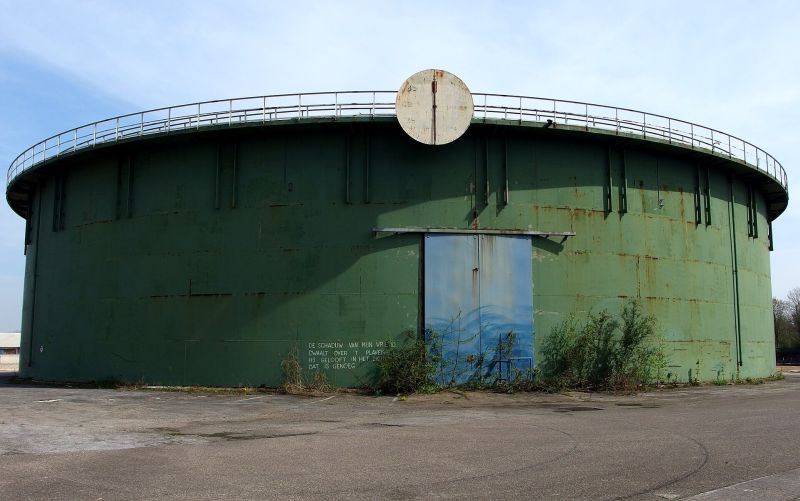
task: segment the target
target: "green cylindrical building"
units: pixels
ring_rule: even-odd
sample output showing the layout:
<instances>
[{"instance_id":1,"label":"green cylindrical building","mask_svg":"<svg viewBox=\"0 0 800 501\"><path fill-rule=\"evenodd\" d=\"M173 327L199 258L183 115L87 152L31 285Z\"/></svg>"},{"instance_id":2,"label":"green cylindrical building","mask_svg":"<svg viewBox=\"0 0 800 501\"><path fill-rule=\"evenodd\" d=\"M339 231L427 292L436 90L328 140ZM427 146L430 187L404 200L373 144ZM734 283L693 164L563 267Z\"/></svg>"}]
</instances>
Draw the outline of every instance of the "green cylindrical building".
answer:
<instances>
[{"instance_id":1,"label":"green cylindrical building","mask_svg":"<svg viewBox=\"0 0 800 501\"><path fill-rule=\"evenodd\" d=\"M27 221L21 376L56 381L110 380L181 385L280 385L282 360L295 349L308 372L321 370L338 386L359 386L372 382L374 361L387 341L447 320L466 340L492 328L491 309L516 301L503 322L522 326L521 351L531 365L550 330L572 312L616 310L628 299L639 299L647 313L655 315L666 344L672 372L680 379L770 375L775 369L770 273L771 223L788 204L787 180L781 165L762 150L727 134L671 118L591 104L473 93L475 111L466 134L446 145L423 145L405 134L394 115L394 92L367 92L258 97L182 106L115 118L56 135L24 152L10 167L6 200ZM465 275L441 274L461 266ZM470 310L480 313L467 327Z\"/></svg>"}]
</instances>

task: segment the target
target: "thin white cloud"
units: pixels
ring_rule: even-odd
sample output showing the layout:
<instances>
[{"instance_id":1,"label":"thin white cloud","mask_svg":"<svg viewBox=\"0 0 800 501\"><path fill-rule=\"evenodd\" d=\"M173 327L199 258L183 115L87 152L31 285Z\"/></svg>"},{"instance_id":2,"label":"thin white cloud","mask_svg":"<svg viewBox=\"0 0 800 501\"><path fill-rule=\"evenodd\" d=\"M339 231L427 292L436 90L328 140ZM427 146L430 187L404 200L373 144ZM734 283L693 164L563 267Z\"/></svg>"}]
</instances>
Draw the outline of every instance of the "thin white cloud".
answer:
<instances>
[{"instance_id":1,"label":"thin white cloud","mask_svg":"<svg viewBox=\"0 0 800 501\"><path fill-rule=\"evenodd\" d=\"M298 91L396 88L406 76L425 67L443 67L461 76L473 91L513 93L589 101L652 111L711 126L743 137L775 155L785 166L791 179L800 184L800 155L793 144L800 113L800 66L796 52L800 46L800 3L789 1L758 3L739 1L474 2L370 1L297 3L250 1L217 2L148 0L127 3L94 1L13 3L6 6L0 21L0 50L13 51L82 82L88 88L130 103L132 110L206 99ZM777 294L800 283L800 268L789 266L788 249L800 248L800 235L794 235L794 222L800 220L800 206L790 205L788 213L775 224L777 248L773 256ZM21 224L0 223L0 230L13 242L21 241Z\"/></svg>"}]
</instances>

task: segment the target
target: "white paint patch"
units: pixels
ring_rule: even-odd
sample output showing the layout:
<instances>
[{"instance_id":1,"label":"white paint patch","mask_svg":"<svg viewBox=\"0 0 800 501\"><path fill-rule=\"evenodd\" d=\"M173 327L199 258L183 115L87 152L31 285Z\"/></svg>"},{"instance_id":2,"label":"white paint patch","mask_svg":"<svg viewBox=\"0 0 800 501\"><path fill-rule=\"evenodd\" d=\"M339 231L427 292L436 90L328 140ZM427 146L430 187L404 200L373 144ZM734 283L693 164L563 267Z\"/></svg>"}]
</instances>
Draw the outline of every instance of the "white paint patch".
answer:
<instances>
[{"instance_id":1,"label":"white paint patch","mask_svg":"<svg viewBox=\"0 0 800 501\"><path fill-rule=\"evenodd\" d=\"M309 405L326 401L334 398L336 396L334 395L322 399L313 401L302 404L300 405Z\"/></svg>"},{"instance_id":2,"label":"white paint patch","mask_svg":"<svg viewBox=\"0 0 800 501\"><path fill-rule=\"evenodd\" d=\"M656 493L655 495L658 497L670 500L676 499L680 497L680 495L671 493Z\"/></svg>"},{"instance_id":3,"label":"white paint patch","mask_svg":"<svg viewBox=\"0 0 800 501\"><path fill-rule=\"evenodd\" d=\"M263 398L262 396L253 396L255 397L251 397L237 400L235 403L237 403L249 401Z\"/></svg>"}]
</instances>

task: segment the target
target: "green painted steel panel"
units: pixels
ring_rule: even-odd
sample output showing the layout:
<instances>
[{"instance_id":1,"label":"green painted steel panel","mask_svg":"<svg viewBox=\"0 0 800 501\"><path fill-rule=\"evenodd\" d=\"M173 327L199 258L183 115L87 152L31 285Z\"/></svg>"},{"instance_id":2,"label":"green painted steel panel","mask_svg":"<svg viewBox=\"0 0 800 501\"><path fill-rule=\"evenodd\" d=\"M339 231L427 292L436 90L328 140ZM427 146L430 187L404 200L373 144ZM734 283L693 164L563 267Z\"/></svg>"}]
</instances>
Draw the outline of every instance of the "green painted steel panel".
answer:
<instances>
[{"instance_id":1,"label":"green painted steel panel","mask_svg":"<svg viewBox=\"0 0 800 501\"><path fill-rule=\"evenodd\" d=\"M117 380L166 384L277 385L282 381L280 362L295 348L309 373L322 369L336 385L366 385L374 378L374 361L386 342L421 328L421 235L374 236L373 227L493 228L576 232L570 239L533 237L532 255L537 351L552 328L572 313L619 309L628 299L639 298L648 312L656 316L671 359L670 370L676 378L767 375L775 369L766 209L768 200L757 190L759 237L747 236L747 182L712 157L603 136L505 125L473 125L464 137L446 146L430 147L413 142L393 121L323 122L311 125L294 123L146 140L81 153L40 170L32 202L32 242L27 249L23 319L22 376L58 380ZM695 224L696 166L710 169L711 223ZM737 326L734 263L738 268L739 331ZM731 240L730 207L734 212L736 255ZM58 197L57 175L64 177L64 197ZM627 194L627 212L620 211L623 191ZM741 366L737 365L741 337Z\"/></svg>"}]
</instances>

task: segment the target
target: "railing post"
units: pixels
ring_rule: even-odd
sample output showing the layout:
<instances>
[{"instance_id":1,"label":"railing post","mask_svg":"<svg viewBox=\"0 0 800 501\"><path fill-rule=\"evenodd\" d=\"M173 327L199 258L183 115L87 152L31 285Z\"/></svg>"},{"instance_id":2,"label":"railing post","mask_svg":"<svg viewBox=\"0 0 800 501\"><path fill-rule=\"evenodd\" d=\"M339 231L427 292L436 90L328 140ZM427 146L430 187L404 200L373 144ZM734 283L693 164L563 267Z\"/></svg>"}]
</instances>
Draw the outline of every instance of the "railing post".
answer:
<instances>
[{"instance_id":1,"label":"railing post","mask_svg":"<svg viewBox=\"0 0 800 501\"><path fill-rule=\"evenodd\" d=\"M667 142L685 146L686 131L682 127L689 123L691 148L707 151L709 140L711 154L717 154L716 145L720 144L719 156L724 158L726 135L729 160L734 158L757 170L761 170L761 155L765 158L766 165L763 170L784 186L789 185L785 170L771 155L740 138L736 138L740 143L741 153L733 154L733 136L710 128L699 126L698 132L694 132L694 124L677 119L679 125L672 131L672 117L655 115L652 138L663 139L664 130L659 120L667 118ZM59 156L63 148L66 153L77 151L79 135L82 145L80 149L95 147L99 141L107 144L110 128L106 128L109 121L115 120L114 142L118 142L123 133L135 136L135 123L125 123L123 132L122 119L136 115L124 115L72 129L73 148L69 149L69 131L50 137L28 149L23 156L18 158L12 167L24 170L29 166ZM532 121L545 120L551 113L554 124L558 123L558 103L563 101L552 99L552 112L546 109L546 99L531 98L519 95L503 95L493 106L493 117L500 117L499 112L502 106L504 120L510 120L512 115L510 100L516 98L518 121L520 125L530 111ZM193 105L184 105L186 113L179 109L176 118L176 128L191 129L191 118L196 120L196 130L200 128L203 114L201 101ZM312 111L331 117L326 94L317 94L324 100L303 105L302 101L303 93L297 93L297 119L309 117ZM376 117L378 111L392 110L394 105L378 101L378 91L359 91L358 95L371 94L371 103L362 103L359 96L353 104L355 109L369 109L371 119ZM637 112L642 116L639 128L644 139L648 139L647 112L630 110L626 116L626 132L635 135L636 124L634 116ZM167 119L164 123L157 116L149 121L149 134L157 133L164 124L166 135L172 131L172 107L167 107ZM608 107L593 105L596 109L593 113L591 127L607 128L609 118ZM248 105L237 108L237 121L249 122L251 112L254 120L258 108L253 109ZM262 124L273 117L278 118L279 106L274 106L267 117L267 96L262 96ZM345 103L339 103L339 91L334 91L333 120L343 116ZM577 109L562 112L562 124L568 125L571 118L577 127L579 117ZM590 103L570 102L565 104L576 107L584 103L584 129L590 131L588 107ZM614 122L616 135L620 135L622 131L622 121L619 108L614 107ZM209 112L207 119L210 125L221 124L222 111ZM229 126L233 126L233 100L240 101L244 98L231 98L229 102ZM488 120L488 95L483 93L483 119ZM140 114L139 136L144 136L144 114L149 112L144 111ZM289 115L291 107L286 101L286 106L281 106L281 116ZM91 140L88 131L77 132L92 126ZM52 146L56 148L55 155L48 151ZM747 156L747 148L753 148L754 152ZM54 138L57 144L50 146L49 141ZM187 108L197 106L193 114ZM748 163L754 154L755 164ZM162 108L150 113L161 113ZM43 158L37 160L37 153ZM285 97L291 101L291 95ZM723 138L717 139L723 133Z\"/></svg>"},{"instance_id":2,"label":"railing post","mask_svg":"<svg viewBox=\"0 0 800 501\"><path fill-rule=\"evenodd\" d=\"M585 130L587 131L589 130L588 123L588 103L585 103Z\"/></svg>"},{"instance_id":3,"label":"railing post","mask_svg":"<svg viewBox=\"0 0 800 501\"><path fill-rule=\"evenodd\" d=\"M668 141L670 145L671 143L672 136L671 127L671 118L668 118Z\"/></svg>"},{"instance_id":4,"label":"railing post","mask_svg":"<svg viewBox=\"0 0 800 501\"><path fill-rule=\"evenodd\" d=\"M646 113L642 113L643 118L642 123L642 133L644 138L646 138Z\"/></svg>"}]
</instances>

